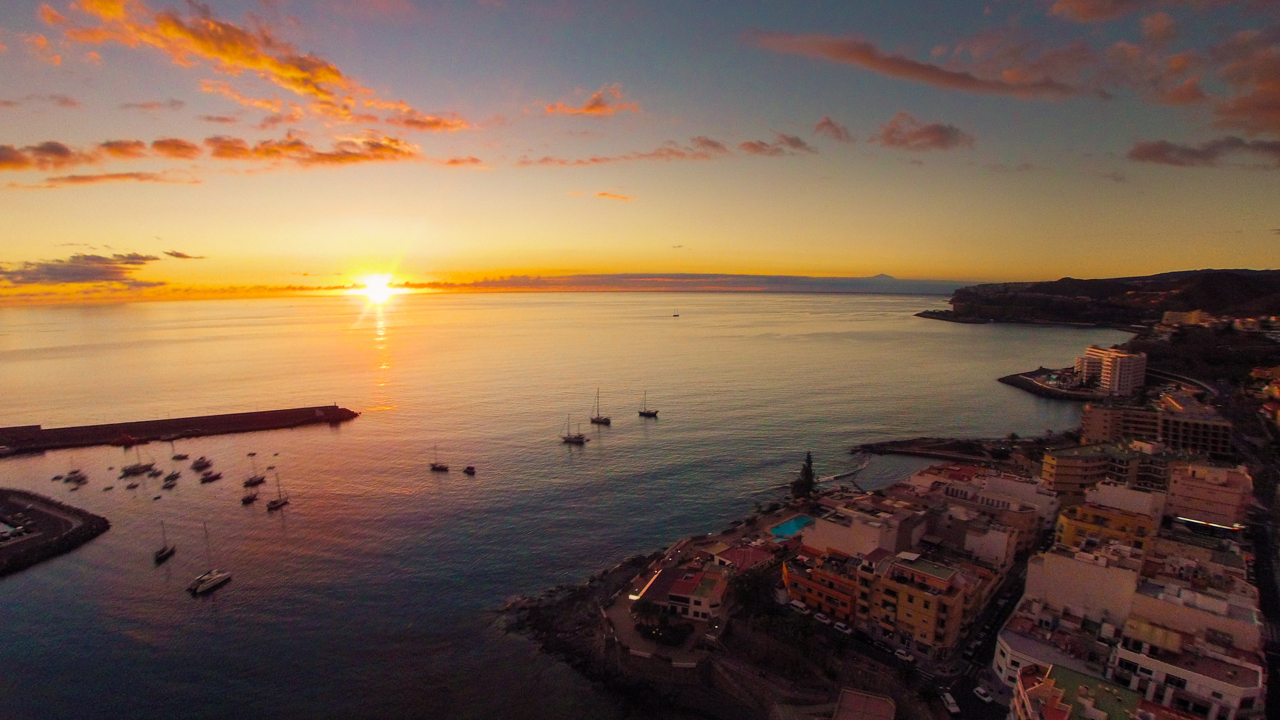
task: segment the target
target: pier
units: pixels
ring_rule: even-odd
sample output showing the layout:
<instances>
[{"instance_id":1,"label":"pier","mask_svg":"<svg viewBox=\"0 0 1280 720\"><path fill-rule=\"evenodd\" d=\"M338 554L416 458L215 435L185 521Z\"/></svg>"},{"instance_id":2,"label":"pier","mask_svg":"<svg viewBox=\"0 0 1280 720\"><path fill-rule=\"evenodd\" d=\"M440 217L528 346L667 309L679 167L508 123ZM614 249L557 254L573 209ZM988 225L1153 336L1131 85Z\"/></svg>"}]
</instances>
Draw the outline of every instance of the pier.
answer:
<instances>
[{"instance_id":1,"label":"pier","mask_svg":"<svg viewBox=\"0 0 1280 720\"><path fill-rule=\"evenodd\" d=\"M47 450L102 445L131 446L156 441L167 441L187 438L282 429L318 424L336 425L357 418L359 413L335 405L202 416L58 428L45 428L35 425L0 428L0 446L5 446L8 453L42 452Z\"/></svg>"}]
</instances>

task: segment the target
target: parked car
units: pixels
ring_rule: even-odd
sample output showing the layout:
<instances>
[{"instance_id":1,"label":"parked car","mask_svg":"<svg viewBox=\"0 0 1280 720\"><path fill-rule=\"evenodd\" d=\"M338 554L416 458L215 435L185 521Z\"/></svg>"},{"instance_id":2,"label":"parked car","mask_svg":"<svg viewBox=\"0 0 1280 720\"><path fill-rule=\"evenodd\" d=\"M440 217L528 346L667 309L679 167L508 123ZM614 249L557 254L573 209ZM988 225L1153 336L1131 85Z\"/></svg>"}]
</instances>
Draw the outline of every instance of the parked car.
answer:
<instances>
[{"instance_id":1,"label":"parked car","mask_svg":"<svg viewBox=\"0 0 1280 720\"><path fill-rule=\"evenodd\" d=\"M823 613L816 613L813 617L816 621L824 625L831 625L832 621L830 617Z\"/></svg>"},{"instance_id":2,"label":"parked car","mask_svg":"<svg viewBox=\"0 0 1280 720\"><path fill-rule=\"evenodd\" d=\"M953 715L958 715L962 712L954 698L949 692L944 691L939 694L948 712Z\"/></svg>"},{"instance_id":3,"label":"parked car","mask_svg":"<svg viewBox=\"0 0 1280 720\"><path fill-rule=\"evenodd\" d=\"M900 648L894 652L894 657L904 662L910 663L914 663L916 660L914 656L910 654L907 650Z\"/></svg>"},{"instance_id":4,"label":"parked car","mask_svg":"<svg viewBox=\"0 0 1280 720\"><path fill-rule=\"evenodd\" d=\"M994 701L994 698L986 688L981 686L974 687L974 694L985 703L990 703Z\"/></svg>"},{"instance_id":5,"label":"parked car","mask_svg":"<svg viewBox=\"0 0 1280 720\"><path fill-rule=\"evenodd\" d=\"M789 603L789 607L794 611L802 615L808 615L811 611L801 600L793 600Z\"/></svg>"},{"instance_id":6,"label":"parked car","mask_svg":"<svg viewBox=\"0 0 1280 720\"><path fill-rule=\"evenodd\" d=\"M845 635L852 635L853 631L848 625L843 622L836 622L833 627L836 631L841 633Z\"/></svg>"}]
</instances>

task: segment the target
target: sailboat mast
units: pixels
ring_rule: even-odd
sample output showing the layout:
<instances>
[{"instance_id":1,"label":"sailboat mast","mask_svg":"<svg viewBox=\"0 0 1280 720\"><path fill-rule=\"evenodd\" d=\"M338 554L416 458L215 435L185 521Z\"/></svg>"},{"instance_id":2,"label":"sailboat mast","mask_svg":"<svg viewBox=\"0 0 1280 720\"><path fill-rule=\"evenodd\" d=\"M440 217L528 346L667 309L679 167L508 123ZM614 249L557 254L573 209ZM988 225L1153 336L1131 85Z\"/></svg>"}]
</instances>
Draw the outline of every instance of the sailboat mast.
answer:
<instances>
[{"instance_id":1,"label":"sailboat mast","mask_svg":"<svg viewBox=\"0 0 1280 720\"><path fill-rule=\"evenodd\" d=\"M162 547L167 548L168 546L167 539L167 535L165 530L165 526L163 521L161 521L162 533Z\"/></svg>"},{"instance_id":2,"label":"sailboat mast","mask_svg":"<svg viewBox=\"0 0 1280 720\"><path fill-rule=\"evenodd\" d=\"M207 525L207 520L204 523L204 532L206 543L206 560L209 568L212 570L213 567L211 557L210 543Z\"/></svg>"}]
</instances>

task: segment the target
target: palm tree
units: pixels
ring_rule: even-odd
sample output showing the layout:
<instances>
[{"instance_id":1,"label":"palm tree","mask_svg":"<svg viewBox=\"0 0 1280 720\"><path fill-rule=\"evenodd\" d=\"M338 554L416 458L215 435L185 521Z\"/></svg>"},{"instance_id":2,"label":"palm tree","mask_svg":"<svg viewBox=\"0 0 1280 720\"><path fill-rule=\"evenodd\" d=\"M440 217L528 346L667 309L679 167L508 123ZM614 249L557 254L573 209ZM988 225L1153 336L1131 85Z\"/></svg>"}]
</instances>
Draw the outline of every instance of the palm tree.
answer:
<instances>
[{"instance_id":1,"label":"palm tree","mask_svg":"<svg viewBox=\"0 0 1280 720\"><path fill-rule=\"evenodd\" d=\"M797 479L791 483L791 490L794 498L807 498L811 496L816 488L816 482L814 474L811 452L807 452L806 457Z\"/></svg>"}]
</instances>

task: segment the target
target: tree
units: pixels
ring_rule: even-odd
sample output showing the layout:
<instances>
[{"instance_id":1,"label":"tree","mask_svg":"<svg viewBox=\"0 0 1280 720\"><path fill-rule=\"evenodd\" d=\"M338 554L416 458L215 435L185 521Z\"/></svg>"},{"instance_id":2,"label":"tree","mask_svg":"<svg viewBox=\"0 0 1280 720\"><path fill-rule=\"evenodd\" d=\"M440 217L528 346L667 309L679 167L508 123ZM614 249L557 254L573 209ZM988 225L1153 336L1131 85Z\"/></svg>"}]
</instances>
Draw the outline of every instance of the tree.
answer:
<instances>
[{"instance_id":1,"label":"tree","mask_svg":"<svg viewBox=\"0 0 1280 720\"><path fill-rule=\"evenodd\" d=\"M801 469L798 478L791 483L791 490L794 498L807 498L811 496L816 488L816 482L814 474L811 452L807 452L806 457Z\"/></svg>"},{"instance_id":2,"label":"tree","mask_svg":"<svg viewBox=\"0 0 1280 720\"><path fill-rule=\"evenodd\" d=\"M654 620L658 619L661 613L661 609L652 600L645 598L640 598L632 604L631 612L640 622L646 625L653 624Z\"/></svg>"}]
</instances>

